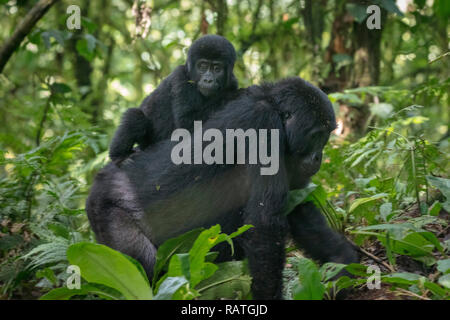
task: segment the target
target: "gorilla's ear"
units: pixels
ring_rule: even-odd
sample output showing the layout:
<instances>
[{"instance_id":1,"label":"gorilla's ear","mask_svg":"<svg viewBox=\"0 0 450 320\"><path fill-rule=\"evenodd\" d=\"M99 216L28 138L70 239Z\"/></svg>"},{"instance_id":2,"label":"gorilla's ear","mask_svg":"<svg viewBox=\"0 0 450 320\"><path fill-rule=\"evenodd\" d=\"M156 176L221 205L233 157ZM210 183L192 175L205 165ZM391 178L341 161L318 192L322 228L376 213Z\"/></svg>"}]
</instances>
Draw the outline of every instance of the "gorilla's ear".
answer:
<instances>
[{"instance_id":1,"label":"gorilla's ear","mask_svg":"<svg viewBox=\"0 0 450 320\"><path fill-rule=\"evenodd\" d=\"M226 88L232 90L236 90L238 87L238 82L233 72L233 66L227 66L227 77L225 85Z\"/></svg>"}]
</instances>

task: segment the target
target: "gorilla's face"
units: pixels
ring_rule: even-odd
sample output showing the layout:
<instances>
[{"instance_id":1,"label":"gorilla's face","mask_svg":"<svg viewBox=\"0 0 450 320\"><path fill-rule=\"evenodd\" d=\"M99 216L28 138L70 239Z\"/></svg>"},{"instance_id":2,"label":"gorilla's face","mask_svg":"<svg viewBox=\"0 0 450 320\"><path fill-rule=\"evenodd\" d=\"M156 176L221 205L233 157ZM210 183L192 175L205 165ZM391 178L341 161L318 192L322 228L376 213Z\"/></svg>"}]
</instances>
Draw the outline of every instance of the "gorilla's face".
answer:
<instances>
[{"instance_id":1,"label":"gorilla's face","mask_svg":"<svg viewBox=\"0 0 450 320\"><path fill-rule=\"evenodd\" d=\"M222 61L218 60L198 59L194 66L194 75L193 79L196 84L199 91L204 97L209 97L215 94L219 91L224 87L226 74L225 69L224 63Z\"/></svg>"},{"instance_id":2,"label":"gorilla's face","mask_svg":"<svg viewBox=\"0 0 450 320\"><path fill-rule=\"evenodd\" d=\"M298 82L298 86L292 90L292 85L289 92L285 92L281 91L282 95L279 106L279 111L285 128L287 153L288 154L287 163L290 171L294 173L291 177L290 188L302 188L306 186L312 176L317 173L321 166L323 149L329 139L331 133L336 127L336 122L334 112L331 103L326 95L319 89L304 81L300 80L293 80Z\"/></svg>"},{"instance_id":3,"label":"gorilla's face","mask_svg":"<svg viewBox=\"0 0 450 320\"><path fill-rule=\"evenodd\" d=\"M306 187L309 182L311 177L319 171L322 160L323 149L328 141L330 134L329 130L323 130L312 130L305 135L305 145L287 158L287 164L290 171L295 173L291 176L290 187L292 189L300 189Z\"/></svg>"}]
</instances>

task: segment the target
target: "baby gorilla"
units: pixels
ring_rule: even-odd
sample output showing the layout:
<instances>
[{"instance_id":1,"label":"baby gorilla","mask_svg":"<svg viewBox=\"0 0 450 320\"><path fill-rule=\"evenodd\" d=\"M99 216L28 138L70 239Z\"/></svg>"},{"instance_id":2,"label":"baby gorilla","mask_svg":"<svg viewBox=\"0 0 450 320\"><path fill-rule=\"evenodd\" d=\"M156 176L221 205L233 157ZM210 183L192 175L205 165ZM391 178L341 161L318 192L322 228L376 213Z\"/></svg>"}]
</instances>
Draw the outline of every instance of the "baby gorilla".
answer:
<instances>
[{"instance_id":1,"label":"baby gorilla","mask_svg":"<svg viewBox=\"0 0 450 320\"><path fill-rule=\"evenodd\" d=\"M110 163L97 175L86 206L89 219L98 241L133 257L142 263L147 273L151 278L157 247L166 240L198 227L207 227L220 223L224 232L231 233L244 224L250 224L254 226L235 240L236 258L247 257L252 278L253 299L280 299L282 295L282 272L285 259L285 239L289 233L309 254L323 262L330 261L349 263L357 261L357 253L346 239L329 228L318 210L310 203L299 206L288 217L282 214L289 190L304 188L321 166L322 151L336 125L334 113L330 102L323 92L300 78L290 78L277 83L252 87L212 116L204 125L204 130L216 129L226 136L227 129L260 130L267 129L271 136L264 142L272 151L273 135L278 136L279 154L279 169L275 174L261 175L264 165L259 161L255 164L249 164L247 156L245 164L174 164L171 160L171 151L176 142L165 140L143 152L132 156L133 160L120 168ZM230 259L229 247L218 247L220 260Z\"/></svg>"},{"instance_id":2,"label":"baby gorilla","mask_svg":"<svg viewBox=\"0 0 450 320\"><path fill-rule=\"evenodd\" d=\"M124 113L120 125L113 138L110 148L110 158L118 165L132 153L134 144L138 144L141 150L161 140L169 138L175 128L185 128L191 131L194 120L206 120L211 113L224 105L237 90L237 82L234 76L233 71L236 55L233 45L223 37L216 35L207 35L194 42L189 50L186 64L178 67L145 99L139 108L130 108Z\"/></svg>"}]
</instances>

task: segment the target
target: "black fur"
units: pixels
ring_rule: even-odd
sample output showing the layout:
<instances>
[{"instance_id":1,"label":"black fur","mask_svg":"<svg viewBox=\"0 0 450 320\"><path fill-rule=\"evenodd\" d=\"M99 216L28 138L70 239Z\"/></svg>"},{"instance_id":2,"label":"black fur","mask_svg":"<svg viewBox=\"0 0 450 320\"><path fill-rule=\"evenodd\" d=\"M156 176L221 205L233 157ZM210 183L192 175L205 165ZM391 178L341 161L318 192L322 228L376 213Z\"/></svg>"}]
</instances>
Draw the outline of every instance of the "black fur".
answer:
<instances>
[{"instance_id":1,"label":"black fur","mask_svg":"<svg viewBox=\"0 0 450 320\"><path fill-rule=\"evenodd\" d=\"M173 130L177 128L185 128L191 131L194 120L206 120L210 114L223 106L225 102L231 100L237 89L238 84L233 72L236 55L233 45L223 37L216 35L206 35L194 42L189 50L186 64L178 67L166 78L162 81L158 88L145 99L139 108L131 108L125 112L121 119L121 123L112 140L109 153L112 160L118 164L125 159L132 153L134 144L138 144L141 150L161 140L169 138ZM222 85L216 94L208 97L203 96L198 90L196 84L194 63L200 58L220 60L225 63L225 75Z\"/></svg>"},{"instance_id":2,"label":"black fur","mask_svg":"<svg viewBox=\"0 0 450 320\"><path fill-rule=\"evenodd\" d=\"M245 223L255 226L236 239L235 244L237 253L248 258L252 281L253 299L281 299L282 273L285 257L285 239L290 231L299 244L314 257L322 261L333 261L348 263L357 261L356 253L349 243L330 229L321 215L311 204L302 205L287 217L281 214L284 207L289 189L305 187L320 166L322 150L336 124L333 109L326 95L318 89L300 78L291 78L277 83L251 87L237 99L230 102L204 124L204 129L216 128L223 132L228 128L278 129L280 133L280 158L279 171L274 175L260 175L261 164L248 165L173 165L170 156L172 147L176 143L166 140L143 152L132 156L133 160L119 168L113 164L107 165L97 176L88 199L86 209L98 241L133 257L142 263L147 273L151 277L157 247L167 239L197 227L207 227L220 223L224 232L232 232ZM220 246L220 260L230 259L229 247Z\"/></svg>"}]
</instances>

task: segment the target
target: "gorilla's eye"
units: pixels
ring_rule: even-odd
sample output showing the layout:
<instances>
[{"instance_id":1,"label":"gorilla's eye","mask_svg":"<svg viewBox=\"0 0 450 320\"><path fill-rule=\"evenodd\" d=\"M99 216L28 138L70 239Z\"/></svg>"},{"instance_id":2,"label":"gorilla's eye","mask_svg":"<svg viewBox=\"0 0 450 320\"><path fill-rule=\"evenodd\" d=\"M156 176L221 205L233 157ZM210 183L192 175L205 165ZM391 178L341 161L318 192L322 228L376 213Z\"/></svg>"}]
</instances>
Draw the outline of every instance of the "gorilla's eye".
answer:
<instances>
[{"instance_id":1,"label":"gorilla's eye","mask_svg":"<svg viewBox=\"0 0 450 320\"><path fill-rule=\"evenodd\" d=\"M288 112L283 112L281 115L282 120L285 121L286 121L292 117L292 113Z\"/></svg>"},{"instance_id":2,"label":"gorilla's eye","mask_svg":"<svg viewBox=\"0 0 450 320\"><path fill-rule=\"evenodd\" d=\"M214 72L216 73L220 73L222 71L222 67L217 65L215 66L214 67Z\"/></svg>"}]
</instances>

